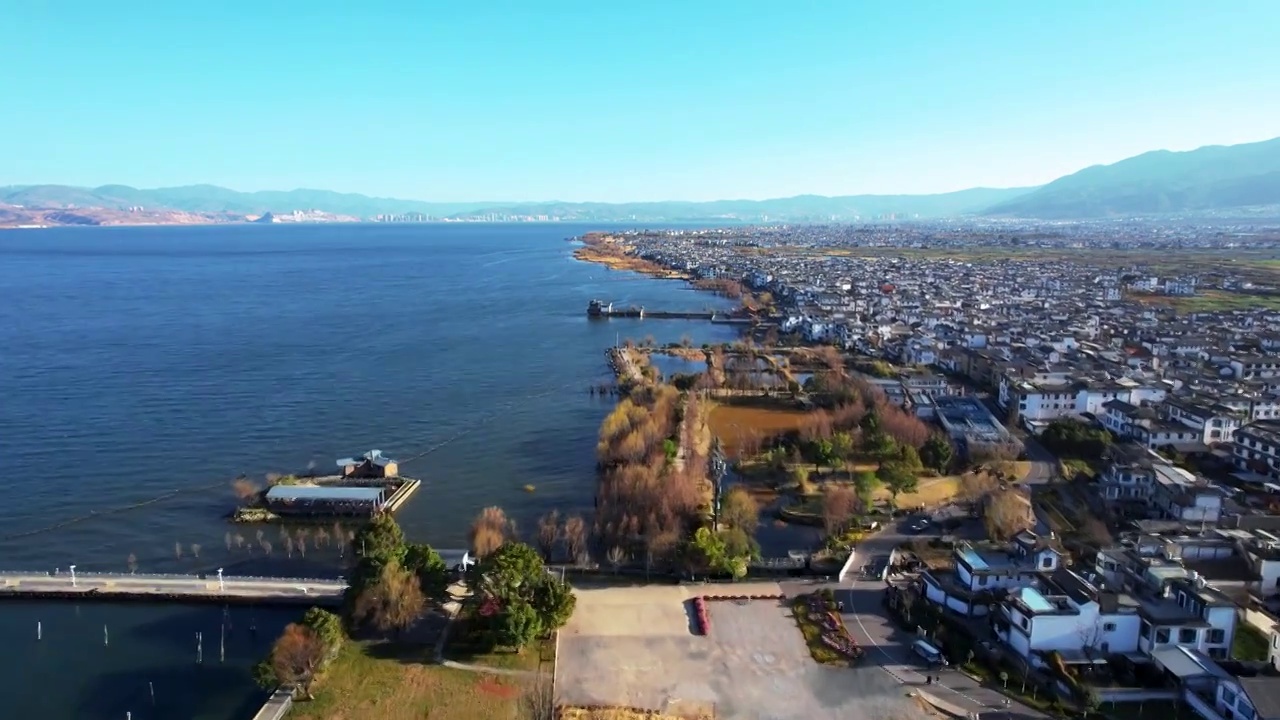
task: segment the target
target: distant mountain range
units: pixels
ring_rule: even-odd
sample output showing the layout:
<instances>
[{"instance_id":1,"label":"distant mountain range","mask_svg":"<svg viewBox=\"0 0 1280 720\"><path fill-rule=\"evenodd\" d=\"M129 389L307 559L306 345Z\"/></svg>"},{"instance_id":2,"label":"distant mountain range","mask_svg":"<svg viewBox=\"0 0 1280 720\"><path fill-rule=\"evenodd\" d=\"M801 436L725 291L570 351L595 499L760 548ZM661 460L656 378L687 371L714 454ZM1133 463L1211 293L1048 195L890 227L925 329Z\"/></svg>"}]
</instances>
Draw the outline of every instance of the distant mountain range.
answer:
<instances>
[{"instance_id":1,"label":"distant mountain range","mask_svg":"<svg viewBox=\"0 0 1280 720\"><path fill-rule=\"evenodd\" d=\"M861 196L827 197L812 195L758 201L736 200L701 202L589 203L563 202L498 202L442 203L380 198L318 190L269 191L246 193L210 185L202 185L144 190L121 185L86 188L55 185L0 187L0 205L83 210L91 207L120 211L136 208L210 214L255 216L309 210L368 219L380 216L422 215L437 219L529 219L543 217L550 219L590 221L776 220L783 221L814 221L866 219L889 217L936 217L969 214L1027 192L1031 189L973 189L939 195Z\"/></svg>"},{"instance_id":2,"label":"distant mountain range","mask_svg":"<svg viewBox=\"0 0 1280 720\"><path fill-rule=\"evenodd\" d=\"M1056 180L1033 191L993 205L985 214L1052 219L1075 219L1225 210L1253 206L1280 205L1280 137L1267 141L1229 146L1209 146L1186 152L1152 151L1109 165L1093 166Z\"/></svg>"},{"instance_id":3,"label":"distant mountain range","mask_svg":"<svg viewBox=\"0 0 1280 720\"><path fill-rule=\"evenodd\" d=\"M934 195L864 195L833 197L811 195L765 200L728 200L705 202L585 203L569 202L497 202L441 203L373 197L319 190L239 192L210 184L143 190L121 185L84 188L58 185L0 186L0 224L81 224L143 222L227 222L264 216L348 220L352 219L527 220L548 219L594 222L660 222L684 221L803 222L989 216L1059 219L1076 219L1208 211L1280 204L1280 137L1276 140L1231 146L1210 146L1187 152L1153 151L1109 165L1090 167L1037 188L973 189ZM317 211L300 217L294 211Z\"/></svg>"}]
</instances>

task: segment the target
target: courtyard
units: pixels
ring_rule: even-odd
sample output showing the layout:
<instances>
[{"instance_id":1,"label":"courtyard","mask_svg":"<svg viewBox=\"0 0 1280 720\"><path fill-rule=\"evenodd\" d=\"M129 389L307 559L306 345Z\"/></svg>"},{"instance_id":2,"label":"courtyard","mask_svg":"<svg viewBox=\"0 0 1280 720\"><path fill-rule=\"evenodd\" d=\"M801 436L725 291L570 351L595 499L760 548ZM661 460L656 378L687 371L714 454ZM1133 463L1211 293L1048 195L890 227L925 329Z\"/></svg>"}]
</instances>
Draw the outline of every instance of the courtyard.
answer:
<instances>
[{"instance_id":1,"label":"courtyard","mask_svg":"<svg viewBox=\"0 0 1280 720\"><path fill-rule=\"evenodd\" d=\"M874 664L853 668L820 666L812 658L784 600L709 601L710 635L696 635L690 600L699 594L776 595L782 592L776 583L752 583L702 588L659 586L576 590L578 601L574 616L560 633L556 679L556 703L571 706L619 706L645 709L681 717L714 717L720 720L813 720L857 718L896 720L921 716L920 708L907 698L907 690Z\"/></svg>"}]
</instances>

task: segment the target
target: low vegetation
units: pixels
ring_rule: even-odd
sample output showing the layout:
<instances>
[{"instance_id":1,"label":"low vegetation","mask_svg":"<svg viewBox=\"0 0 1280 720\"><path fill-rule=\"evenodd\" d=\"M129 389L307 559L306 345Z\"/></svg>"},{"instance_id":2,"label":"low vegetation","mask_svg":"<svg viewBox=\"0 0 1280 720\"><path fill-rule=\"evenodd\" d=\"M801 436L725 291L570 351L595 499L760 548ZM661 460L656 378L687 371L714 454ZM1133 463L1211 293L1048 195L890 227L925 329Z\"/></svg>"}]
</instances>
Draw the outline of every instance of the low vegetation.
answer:
<instances>
[{"instance_id":1,"label":"low vegetation","mask_svg":"<svg viewBox=\"0 0 1280 720\"><path fill-rule=\"evenodd\" d=\"M453 720L488 720L518 716L527 687L521 680L459 670L424 663L430 655L430 648L423 646L390 646L384 643L349 643L322 676L323 690L314 700L295 704L288 717L292 720L351 720L355 718L376 718L388 720L420 720L431 716Z\"/></svg>"}]
</instances>

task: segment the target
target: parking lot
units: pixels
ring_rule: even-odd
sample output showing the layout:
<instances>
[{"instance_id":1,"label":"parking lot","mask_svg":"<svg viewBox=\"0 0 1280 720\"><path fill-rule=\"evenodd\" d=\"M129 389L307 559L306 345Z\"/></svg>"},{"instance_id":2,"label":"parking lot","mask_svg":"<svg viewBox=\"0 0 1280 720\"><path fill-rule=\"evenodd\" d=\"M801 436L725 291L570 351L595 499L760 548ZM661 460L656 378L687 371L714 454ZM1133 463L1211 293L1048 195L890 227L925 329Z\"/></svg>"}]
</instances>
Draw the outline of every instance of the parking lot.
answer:
<instances>
[{"instance_id":1,"label":"parking lot","mask_svg":"<svg viewBox=\"0 0 1280 720\"><path fill-rule=\"evenodd\" d=\"M878 667L839 668L819 665L812 660L786 604L774 600L709 602L711 633L705 637L694 634L689 600L707 590L662 586L579 590L576 614L560 634L556 683L557 703L568 705L603 705L637 707L687 717L712 715L717 718L752 720L873 718L877 720L915 717L920 712L906 697L905 689ZM770 583L752 583L709 590L737 594L777 594L780 587Z\"/></svg>"}]
</instances>

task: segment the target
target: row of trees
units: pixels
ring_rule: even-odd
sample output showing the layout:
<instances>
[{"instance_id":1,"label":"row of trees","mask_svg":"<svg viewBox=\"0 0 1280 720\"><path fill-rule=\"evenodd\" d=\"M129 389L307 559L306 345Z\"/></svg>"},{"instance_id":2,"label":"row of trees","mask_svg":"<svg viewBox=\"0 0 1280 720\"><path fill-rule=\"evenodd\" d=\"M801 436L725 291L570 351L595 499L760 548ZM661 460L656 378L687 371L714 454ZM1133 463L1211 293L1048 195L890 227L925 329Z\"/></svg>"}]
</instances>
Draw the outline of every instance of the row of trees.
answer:
<instances>
[{"instance_id":1,"label":"row of trees","mask_svg":"<svg viewBox=\"0 0 1280 720\"><path fill-rule=\"evenodd\" d=\"M709 432L706 426L704 402L697 393L682 394L668 386L637 388L619 406L646 407L653 418L649 423L661 423L664 433L662 439L673 443L651 442L644 453L610 454L611 462L603 462L597 497L594 532L603 547L620 549L627 554L643 553L650 563L655 559L667 559L695 524L707 505L710 488L707 475L709 444ZM602 425L601 448L613 447L624 442L628 429L646 425L614 418L620 411L616 409ZM565 541L567 545L579 545L576 531L571 541L566 527ZM653 432L646 439L657 440Z\"/></svg>"}]
</instances>

